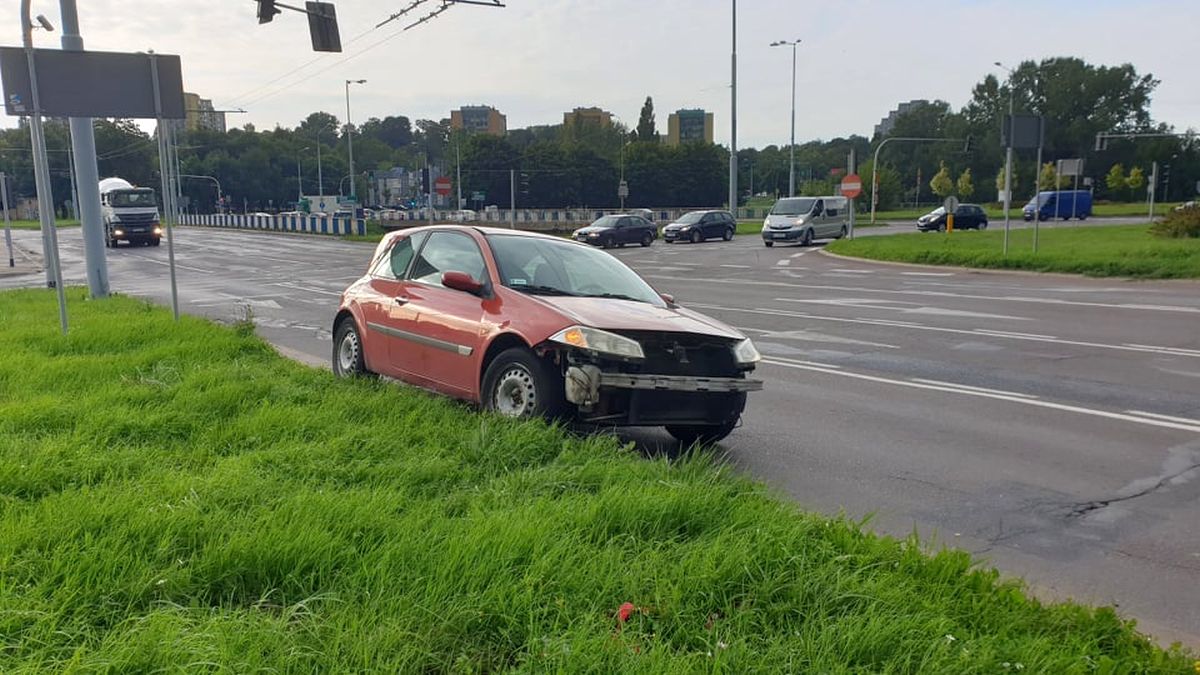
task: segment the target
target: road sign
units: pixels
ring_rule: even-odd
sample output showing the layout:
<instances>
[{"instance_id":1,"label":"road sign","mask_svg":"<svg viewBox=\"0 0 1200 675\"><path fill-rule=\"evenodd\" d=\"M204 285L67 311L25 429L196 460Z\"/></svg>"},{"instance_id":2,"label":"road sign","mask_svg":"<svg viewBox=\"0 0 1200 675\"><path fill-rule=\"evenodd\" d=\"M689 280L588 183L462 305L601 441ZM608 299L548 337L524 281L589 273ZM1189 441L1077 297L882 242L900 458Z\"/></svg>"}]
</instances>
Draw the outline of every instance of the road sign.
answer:
<instances>
[{"instance_id":1,"label":"road sign","mask_svg":"<svg viewBox=\"0 0 1200 675\"><path fill-rule=\"evenodd\" d=\"M476 191L472 193L472 201L476 201L481 202L486 199L486 193L481 191Z\"/></svg>"},{"instance_id":2,"label":"road sign","mask_svg":"<svg viewBox=\"0 0 1200 675\"><path fill-rule=\"evenodd\" d=\"M618 191L618 198L628 198L629 192L628 185L626 181L622 180L619 184Z\"/></svg>"},{"instance_id":3,"label":"road sign","mask_svg":"<svg viewBox=\"0 0 1200 675\"><path fill-rule=\"evenodd\" d=\"M862 185L860 177L856 174L850 174L843 179L841 185L842 196L852 199L857 198L862 192Z\"/></svg>"},{"instance_id":4,"label":"road sign","mask_svg":"<svg viewBox=\"0 0 1200 675\"><path fill-rule=\"evenodd\" d=\"M1075 159L1067 159L1059 160L1059 165L1057 173L1061 177L1065 177L1082 176L1083 163L1082 159L1077 158Z\"/></svg>"},{"instance_id":5,"label":"road sign","mask_svg":"<svg viewBox=\"0 0 1200 675\"><path fill-rule=\"evenodd\" d=\"M954 213L957 209L959 204L959 200L953 195L946 198L943 205L945 210L948 214Z\"/></svg>"},{"instance_id":6,"label":"road sign","mask_svg":"<svg viewBox=\"0 0 1200 675\"><path fill-rule=\"evenodd\" d=\"M434 185L435 192L440 195L445 196L449 195L451 191L451 181L449 177L443 176L436 179Z\"/></svg>"}]
</instances>

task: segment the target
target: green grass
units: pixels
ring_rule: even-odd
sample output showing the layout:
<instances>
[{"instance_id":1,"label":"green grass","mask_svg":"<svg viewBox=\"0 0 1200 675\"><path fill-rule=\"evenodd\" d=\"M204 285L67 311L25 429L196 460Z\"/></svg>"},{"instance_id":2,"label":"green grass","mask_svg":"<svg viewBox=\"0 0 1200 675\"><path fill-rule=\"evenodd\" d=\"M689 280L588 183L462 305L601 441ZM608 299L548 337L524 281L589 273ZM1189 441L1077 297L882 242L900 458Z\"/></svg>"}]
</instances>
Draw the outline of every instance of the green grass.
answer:
<instances>
[{"instance_id":1,"label":"green grass","mask_svg":"<svg viewBox=\"0 0 1200 675\"><path fill-rule=\"evenodd\" d=\"M1032 253L1033 229L1011 230L1009 256L1003 256L1003 231L994 227L984 232L961 231L950 234L930 233L915 233L837 241L827 247L830 252L873 259L924 264L1074 273L1096 276L1121 276L1145 278L1200 278L1200 239L1166 239L1150 236L1147 226L1098 226L1057 229L1043 228L1040 233L1038 254Z\"/></svg>"},{"instance_id":2,"label":"green grass","mask_svg":"<svg viewBox=\"0 0 1200 675\"><path fill-rule=\"evenodd\" d=\"M12 220L11 225L12 229L33 230L40 230L40 222L35 220ZM55 222L56 228L73 227L81 226L79 220L60 220ZM4 227L1 222L0 227Z\"/></svg>"},{"instance_id":3,"label":"green grass","mask_svg":"<svg viewBox=\"0 0 1200 675\"><path fill-rule=\"evenodd\" d=\"M41 290L0 293L0 536L0 672L64 671L491 672L502 670L581 672L894 672L999 673L1019 662L1027 673L1153 672L1193 673L1190 654L1158 649L1110 610L1039 603L958 552L922 553L916 542L877 537L850 522L802 513L700 451L680 460L646 459L608 437L575 437L540 422L507 422L393 383L341 380L279 357L246 326L220 327L121 297L92 302L70 289L71 334L58 334L54 295ZM639 608L619 627L614 614L625 601Z\"/></svg>"}]
</instances>

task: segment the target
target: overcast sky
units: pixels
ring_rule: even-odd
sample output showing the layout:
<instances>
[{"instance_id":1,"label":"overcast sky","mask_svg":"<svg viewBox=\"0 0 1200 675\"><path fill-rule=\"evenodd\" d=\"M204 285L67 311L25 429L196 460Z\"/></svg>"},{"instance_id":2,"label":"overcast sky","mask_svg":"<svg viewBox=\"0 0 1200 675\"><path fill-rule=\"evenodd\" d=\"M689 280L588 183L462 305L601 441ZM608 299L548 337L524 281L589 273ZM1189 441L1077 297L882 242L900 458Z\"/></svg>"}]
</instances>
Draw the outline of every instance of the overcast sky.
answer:
<instances>
[{"instance_id":1,"label":"overcast sky","mask_svg":"<svg viewBox=\"0 0 1200 675\"><path fill-rule=\"evenodd\" d=\"M560 123L563 112L577 106L599 105L633 126L646 95L654 97L659 131L665 133L668 112L696 106L716 113L716 142L728 144L730 129L731 0L506 0L506 9L457 5L427 24L402 33L404 18L375 31L374 25L412 0L337 0L344 54L311 53L305 17L287 10L270 24L257 25L253 0L79 0L83 36L88 50L155 51L182 55L185 88L213 100L218 108L244 107L248 113L228 116L229 125L293 126L311 111L325 110L345 119L344 80L366 78L369 83L352 89L353 120L397 114L439 120L461 105L488 104L506 114L509 128ZM788 142L791 48L770 48L770 41L798 38L796 140L872 134L873 126L899 102L917 98L947 100L957 108L968 100L971 87L989 72L1004 74L991 64L1067 55L1110 66L1128 62L1162 80L1150 108L1155 121L1200 128L1200 3L1195 0L1123 1L1103 0L924 0L919 11L912 2L873 0L813 3L796 0L741 0L738 9L738 146L761 146ZM15 1L7 4L0 41L20 45ZM60 25L57 1L33 0L33 9ZM35 31L37 46L58 48L59 34ZM426 0L411 16L421 16L441 0ZM14 118L3 117L3 126L15 126Z\"/></svg>"}]
</instances>

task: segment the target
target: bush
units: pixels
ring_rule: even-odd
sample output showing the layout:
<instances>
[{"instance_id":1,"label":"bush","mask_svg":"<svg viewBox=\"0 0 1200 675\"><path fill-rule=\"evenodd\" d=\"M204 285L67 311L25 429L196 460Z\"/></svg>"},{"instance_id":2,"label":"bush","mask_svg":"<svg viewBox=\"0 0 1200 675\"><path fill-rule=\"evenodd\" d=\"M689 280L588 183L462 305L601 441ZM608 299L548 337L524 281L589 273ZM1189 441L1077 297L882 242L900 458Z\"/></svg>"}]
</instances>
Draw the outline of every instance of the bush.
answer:
<instances>
[{"instance_id":1,"label":"bush","mask_svg":"<svg viewBox=\"0 0 1200 675\"><path fill-rule=\"evenodd\" d=\"M1153 235L1165 238L1200 238L1200 203L1192 202L1185 206L1171 211L1162 219L1153 225L1150 230Z\"/></svg>"}]
</instances>

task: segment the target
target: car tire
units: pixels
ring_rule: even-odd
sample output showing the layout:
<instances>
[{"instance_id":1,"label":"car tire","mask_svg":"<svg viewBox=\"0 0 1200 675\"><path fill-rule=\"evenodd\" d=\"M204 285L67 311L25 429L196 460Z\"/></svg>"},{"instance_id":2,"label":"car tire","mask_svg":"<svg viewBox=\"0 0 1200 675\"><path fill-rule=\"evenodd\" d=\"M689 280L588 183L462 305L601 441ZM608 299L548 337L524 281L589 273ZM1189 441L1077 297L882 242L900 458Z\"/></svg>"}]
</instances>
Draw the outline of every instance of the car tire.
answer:
<instances>
[{"instance_id":1,"label":"car tire","mask_svg":"<svg viewBox=\"0 0 1200 675\"><path fill-rule=\"evenodd\" d=\"M1077 217L1080 221L1084 221L1089 217L1086 215L1081 215Z\"/></svg>"},{"instance_id":2,"label":"car tire","mask_svg":"<svg viewBox=\"0 0 1200 675\"><path fill-rule=\"evenodd\" d=\"M841 228L839 233L836 238L840 240L845 238L848 234L847 228L844 224Z\"/></svg>"},{"instance_id":3,"label":"car tire","mask_svg":"<svg viewBox=\"0 0 1200 675\"><path fill-rule=\"evenodd\" d=\"M734 237L734 230L731 228L726 228L723 233L722 238L725 242L731 241Z\"/></svg>"},{"instance_id":4,"label":"car tire","mask_svg":"<svg viewBox=\"0 0 1200 675\"><path fill-rule=\"evenodd\" d=\"M504 416L517 418L540 417L554 418L563 415L567 408L562 377L551 369L550 365L525 348L518 347L506 350L495 357L487 368L482 381L481 401L484 409Z\"/></svg>"},{"instance_id":5,"label":"car tire","mask_svg":"<svg viewBox=\"0 0 1200 675\"><path fill-rule=\"evenodd\" d=\"M741 417L737 417L733 420L722 424L712 425L666 425L665 430L685 447L689 447L697 444L706 445L715 443L727 437L736 427Z\"/></svg>"},{"instance_id":6,"label":"car tire","mask_svg":"<svg viewBox=\"0 0 1200 675\"><path fill-rule=\"evenodd\" d=\"M335 376L342 377L370 378L376 376L366 368L361 336L353 318L346 318L341 321L336 328L333 342L332 365Z\"/></svg>"},{"instance_id":7,"label":"car tire","mask_svg":"<svg viewBox=\"0 0 1200 675\"><path fill-rule=\"evenodd\" d=\"M156 247L160 246L161 242L161 238L156 238L152 240L151 245Z\"/></svg>"},{"instance_id":8,"label":"car tire","mask_svg":"<svg viewBox=\"0 0 1200 675\"><path fill-rule=\"evenodd\" d=\"M981 231L986 230L988 227L988 222L984 221L977 225L977 229Z\"/></svg>"},{"instance_id":9,"label":"car tire","mask_svg":"<svg viewBox=\"0 0 1200 675\"><path fill-rule=\"evenodd\" d=\"M764 241L764 245L769 248L773 247L774 243L775 242L769 241Z\"/></svg>"},{"instance_id":10,"label":"car tire","mask_svg":"<svg viewBox=\"0 0 1200 675\"><path fill-rule=\"evenodd\" d=\"M802 236L800 243L800 246L804 247L811 246L814 240L813 233L812 229L807 229Z\"/></svg>"},{"instance_id":11,"label":"car tire","mask_svg":"<svg viewBox=\"0 0 1200 675\"><path fill-rule=\"evenodd\" d=\"M704 238L699 230L693 230L690 239L691 243L697 244L702 242Z\"/></svg>"},{"instance_id":12,"label":"car tire","mask_svg":"<svg viewBox=\"0 0 1200 675\"><path fill-rule=\"evenodd\" d=\"M614 246L614 242L611 236L602 239L601 244L602 248L606 249L610 249Z\"/></svg>"},{"instance_id":13,"label":"car tire","mask_svg":"<svg viewBox=\"0 0 1200 675\"><path fill-rule=\"evenodd\" d=\"M937 230L938 232L943 233L947 231L947 227L945 223L943 223L938 225Z\"/></svg>"},{"instance_id":14,"label":"car tire","mask_svg":"<svg viewBox=\"0 0 1200 675\"><path fill-rule=\"evenodd\" d=\"M640 244L643 247L647 247L651 245L655 237L649 232L643 234Z\"/></svg>"}]
</instances>

